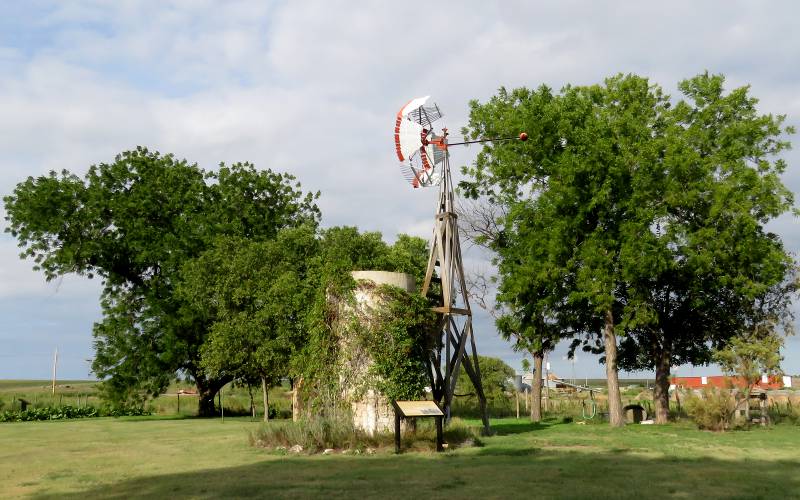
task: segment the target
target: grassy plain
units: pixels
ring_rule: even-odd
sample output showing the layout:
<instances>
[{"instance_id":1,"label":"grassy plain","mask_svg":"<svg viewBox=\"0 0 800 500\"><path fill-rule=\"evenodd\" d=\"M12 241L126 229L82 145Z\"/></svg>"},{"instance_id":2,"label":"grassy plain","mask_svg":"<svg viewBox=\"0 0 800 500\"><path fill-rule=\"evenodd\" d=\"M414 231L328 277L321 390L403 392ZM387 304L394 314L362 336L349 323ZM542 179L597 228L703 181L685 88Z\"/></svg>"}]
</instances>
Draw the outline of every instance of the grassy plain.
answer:
<instances>
[{"instance_id":1,"label":"grassy plain","mask_svg":"<svg viewBox=\"0 0 800 500\"><path fill-rule=\"evenodd\" d=\"M522 420L505 419L492 422L498 435L484 439L484 446L450 451L443 454L426 453L308 456L280 455L248 445L248 434L260 424L243 418L220 420L194 419L161 419L150 417L0 424L0 497L77 498L226 498L247 497L288 498L413 498L441 496L475 498L699 498L800 498L800 426L784 426L716 434L697 430L688 425L652 426L637 425L615 430L603 425L581 425L551 421L538 426Z\"/></svg>"}]
</instances>

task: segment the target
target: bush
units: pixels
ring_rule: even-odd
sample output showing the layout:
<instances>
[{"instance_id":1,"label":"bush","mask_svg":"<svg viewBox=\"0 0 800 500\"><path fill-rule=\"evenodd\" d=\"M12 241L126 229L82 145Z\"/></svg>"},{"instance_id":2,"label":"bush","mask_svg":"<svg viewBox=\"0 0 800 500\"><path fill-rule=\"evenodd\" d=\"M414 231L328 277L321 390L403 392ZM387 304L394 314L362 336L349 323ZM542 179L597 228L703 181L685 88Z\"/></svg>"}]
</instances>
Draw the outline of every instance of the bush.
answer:
<instances>
[{"instance_id":1,"label":"bush","mask_svg":"<svg viewBox=\"0 0 800 500\"><path fill-rule=\"evenodd\" d=\"M771 422L776 424L781 423L788 423L798 425L800 425L800 405L789 400L785 404L776 402L771 404L768 408L768 415Z\"/></svg>"},{"instance_id":2,"label":"bush","mask_svg":"<svg viewBox=\"0 0 800 500\"><path fill-rule=\"evenodd\" d=\"M369 448L394 448L394 436L392 432L377 433L371 436L364 431L356 428L350 419L313 418L296 422L273 422L264 424L250 435L251 445L269 448L290 448L295 445L300 445L305 453L318 453L325 449L356 450L363 451ZM420 419L416 431L403 433L403 449L422 450L431 450L435 448L435 422L431 419ZM443 435L445 442L454 447L469 441L480 443L473 429L459 419L454 418L444 430Z\"/></svg>"},{"instance_id":3,"label":"bush","mask_svg":"<svg viewBox=\"0 0 800 500\"><path fill-rule=\"evenodd\" d=\"M256 431L251 434L251 444L264 447L291 447L295 445L300 445L304 451L311 453L318 452L328 448L354 449L378 446L377 437L372 437L354 427L351 421L346 419L321 418L304 419L297 422L279 422L265 423Z\"/></svg>"},{"instance_id":4,"label":"bush","mask_svg":"<svg viewBox=\"0 0 800 500\"><path fill-rule=\"evenodd\" d=\"M150 410L146 409L142 406L136 405L107 405L100 408L96 416L110 416L114 417L129 416L143 416L153 414Z\"/></svg>"},{"instance_id":5,"label":"bush","mask_svg":"<svg viewBox=\"0 0 800 500\"><path fill-rule=\"evenodd\" d=\"M0 413L0 422L12 422L65 419L84 418L97 416L97 409L93 407L83 407L62 406L56 407L31 408L24 411L7 411Z\"/></svg>"},{"instance_id":6,"label":"bush","mask_svg":"<svg viewBox=\"0 0 800 500\"><path fill-rule=\"evenodd\" d=\"M13 422L34 421L88 418L106 416L134 416L149 415L149 412L140 407L119 407L107 406L98 408L91 406L76 406L64 405L62 406L51 406L39 408L33 408L22 411L5 411L0 413L0 422Z\"/></svg>"},{"instance_id":7,"label":"bush","mask_svg":"<svg viewBox=\"0 0 800 500\"><path fill-rule=\"evenodd\" d=\"M700 396L693 394L687 398L685 405L687 414L693 419L700 429L706 429L714 431L722 431L729 428L732 420L735 407L735 401L729 390L715 389L705 388Z\"/></svg>"}]
</instances>

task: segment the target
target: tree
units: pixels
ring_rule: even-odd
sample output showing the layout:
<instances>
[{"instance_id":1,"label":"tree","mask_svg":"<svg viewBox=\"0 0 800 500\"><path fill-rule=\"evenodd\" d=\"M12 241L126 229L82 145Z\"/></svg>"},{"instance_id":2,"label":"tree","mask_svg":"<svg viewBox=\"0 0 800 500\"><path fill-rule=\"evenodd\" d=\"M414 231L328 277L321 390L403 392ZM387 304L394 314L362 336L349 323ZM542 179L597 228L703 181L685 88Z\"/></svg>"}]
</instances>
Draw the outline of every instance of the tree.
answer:
<instances>
[{"instance_id":1,"label":"tree","mask_svg":"<svg viewBox=\"0 0 800 500\"><path fill-rule=\"evenodd\" d=\"M258 241L227 237L219 239L214 246L183 266L178 294L196 309L196 314L210 316L211 323L210 332L201 349L201 365L211 375L218 378L227 375L247 382L258 381L262 388L265 422L269 417L268 389L290 374L291 360L307 341L307 321L308 305L313 298L317 284L311 267L319 247L313 226L281 229L274 240Z\"/></svg>"},{"instance_id":2,"label":"tree","mask_svg":"<svg viewBox=\"0 0 800 500\"><path fill-rule=\"evenodd\" d=\"M712 345L718 345L764 316L785 310L793 287L794 263L776 235L764 232L764 223L791 208L792 196L778 179L786 164L773 158L789 144L781 139L783 117L758 115L745 87L724 95L722 77L705 74L681 83L680 88L690 101L673 102L646 79L629 75L610 78L602 86L566 87L556 96L547 88L502 91L486 105L472 104L470 132L473 137L503 135L526 129L531 140L527 143L489 146L480 156L463 186L471 196L486 195L507 207L502 244L499 249L502 297L535 312L528 318L550 317L593 351L605 353L613 424L623 421L617 410L616 365L656 369L656 412L659 423L667 419L670 363L707 363ZM622 334L620 360L616 360L617 332Z\"/></svg>"},{"instance_id":3,"label":"tree","mask_svg":"<svg viewBox=\"0 0 800 500\"><path fill-rule=\"evenodd\" d=\"M390 245L384 242L381 232L359 232L358 228L350 226L339 226L322 230L321 235L321 261L329 274L335 273L340 274L356 270L382 270L407 273L415 277L420 284L427 268L428 244L424 239L403 234L399 234L394 244Z\"/></svg>"},{"instance_id":4,"label":"tree","mask_svg":"<svg viewBox=\"0 0 800 500\"><path fill-rule=\"evenodd\" d=\"M602 339L608 383L610 421L613 426L624 425L617 375L617 328L624 305L624 283L621 262L625 244L642 228L649 227L638 211L641 194L633 190L634 164L646 161L649 150L640 148L640 138L651 132L649 125L655 121L664 105L662 96L641 79L620 77L607 80L605 86L567 87L556 97L544 86L534 92L520 88L510 94L503 90L486 105L472 104L469 133L473 137L508 134L509 127L528 131L530 143L488 146L469 172L474 180L461 184L470 196L484 195L508 207L503 238L497 248L501 278L499 298L518 312L518 327L532 328L550 321L578 334L584 332Z\"/></svg>"},{"instance_id":5,"label":"tree","mask_svg":"<svg viewBox=\"0 0 800 500\"><path fill-rule=\"evenodd\" d=\"M530 353L533 359L532 402L530 410L530 418L532 422L540 422L542 417L542 385L543 361L546 354L554 349L561 337L561 332L558 326L547 322L539 316L539 321L526 320L524 310L512 311L507 304L502 302L498 304L490 305L487 300L489 294L490 284L485 276L477 274L468 278L468 291L471 298L477 302L478 306L487 311L495 320L498 331L505 340L512 342L512 347L515 351Z\"/></svg>"},{"instance_id":6,"label":"tree","mask_svg":"<svg viewBox=\"0 0 800 500\"><path fill-rule=\"evenodd\" d=\"M487 403L490 407L495 406L499 403L507 400L507 393L513 389L512 381L515 374L514 370L502 360L498 358L483 356L478 355L478 360L481 376L481 381L487 401ZM461 371L457 377L455 394L460 397L475 397L475 391L474 386L465 371Z\"/></svg>"},{"instance_id":7,"label":"tree","mask_svg":"<svg viewBox=\"0 0 800 500\"><path fill-rule=\"evenodd\" d=\"M729 340L726 346L714 352L713 360L719 363L725 373L732 376L738 376L743 383L743 399L748 402L750 394L763 375L772 376L782 374L780 364L783 359L779 351L783 345L783 337L778 330L779 325L774 321L766 321L749 332L744 333ZM792 328L789 324L785 323L786 328ZM747 407L749 419L749 403Z\"/></svg>"},{"instance_id":8,"label":"tree","mask_svg":"<svg viewBox=\"0 0 800 500\"><path fill-rule=\"evenodd\" d=\"M65 171L28 179L17 186L12 195L4 197L11 234L18 238L23 258L33 258L36 270L42 270L48 280L69 273L101 278L103 285L101 303L104 317L94 326L96 356L92 368L103 381L107 395L120 401L144 391L152 395L162 392L177 373L185 372L198 384L200 415L214 414L213 397L228 377L209 379L200 363L200 351L210 328L208 320L175 294L181 267L210 247L215 238L225 235L259 239L272 239L280 228L318 222L319 213L312 194L303 194L291 175L256 170L252 164L221 165L217 172L207 172L193 164L141 148L118 155L113 162L91 166L84 179Z\"/></svg>"},{"instance_id":9,"label":"tree","mask_svg":"<svg viewBox=\"0 0 800 500\"><path fill-rule=\"evenodd\" d=\"M678 102L668 116L660 168L654 169L663 180L662 194L652 208L654 229L640 239L630 256L628 292L631 302L638 304L625 321L629 333L621 345L621 364L630 369L656 369L656 381L654 393L657 423L667 422L669 407L668 393L670 366L686 363L701 364L711 361L713 349L755 329L770 318L791 318L790 302L796 291L795 264L777 235L766 231L765 224L792 208L793 196L779 180L786 164L776 156L790 145L781 136L792 128L782 128L783 116L758 115L755 98L749 96L747 86L724 93L724 77L704 74L680 83L679 87L687 100Z\"/></svg>"}]
</instances>

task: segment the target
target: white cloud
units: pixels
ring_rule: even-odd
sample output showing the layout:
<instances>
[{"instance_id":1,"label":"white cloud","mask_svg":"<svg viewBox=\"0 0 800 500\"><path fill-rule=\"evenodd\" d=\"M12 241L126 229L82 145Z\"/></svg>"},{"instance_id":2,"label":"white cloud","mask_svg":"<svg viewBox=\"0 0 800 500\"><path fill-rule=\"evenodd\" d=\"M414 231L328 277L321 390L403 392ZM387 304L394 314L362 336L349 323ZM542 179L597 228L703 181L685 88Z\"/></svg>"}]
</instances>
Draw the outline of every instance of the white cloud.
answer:
<instances>
[{"instance_id":1,"label":"white cloud","mask_svg":"<svg viewBox=\"0 0 800 500\"><path fill-rule=\"evenodd\" d=\"M590 2L447 2L424 8L412 3L307 1L303 2L114 2L86 1L55 4L20 20L26 42L0 37L0 192L7 193L24 177L64 167L81 174L92 163L112 160L116 153L140 144L198 162L204 168L242 160L294 173L307 189L321 190L325 225L349 224L384 232L389 238L402 231L428 238L436 193L410 189L400 176L390 143L392 118L399 106L412 96L432 94L445 111L447 124L456 132L467 118L467 100L489 98L499 86L585 84L618 72L646 73L676 96L676 82L706 69L727 74L732 85L751 83L765 110L791 114L790 123L798 123L800 70L791 63L800 57L800 34L793 26L799 10L795 3L704 2L642 3ZM49 293L28 263L17 260L7 240L0 241L0 301L22 294ZM800 249L793 220L777 223L794 250ZM453 166L464 164L476 151L454 152ZM793 169L785 176L790 187L800 189L800 176ZM489 350L507 349L502 343L479 334ZM789 152L790 166L799 156Z\"/></svg>"}]
</instances>

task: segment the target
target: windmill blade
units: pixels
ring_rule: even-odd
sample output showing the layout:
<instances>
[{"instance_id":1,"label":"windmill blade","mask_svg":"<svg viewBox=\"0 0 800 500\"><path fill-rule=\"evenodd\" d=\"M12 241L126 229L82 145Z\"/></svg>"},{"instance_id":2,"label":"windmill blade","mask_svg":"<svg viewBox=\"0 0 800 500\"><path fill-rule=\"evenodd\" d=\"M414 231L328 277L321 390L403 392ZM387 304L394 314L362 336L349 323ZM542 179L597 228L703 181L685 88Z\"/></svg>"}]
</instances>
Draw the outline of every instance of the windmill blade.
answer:
<instances>
[{"instance_id":1,"label":"windmill blade","mask_svg":"<svg viewBox=\"0 0 800 500\"><path fill-rule=\"evenodd\" d=\"M418 108L409 111L409 117L427 130L432 130L432 123L442 117L442 113L436 104L427 107L421 104Z\"/></svg>"},{"instance_id":2,"label":"windmill blade","mask_svg":"<svg viewBox=\"0 0 800 500\"><path fill-rule=\"evenodd\" d=\"M412 156L421 146L421 138L423 135L423 127L417 123L407 119L398 118L397 126L395 128L395 142L396 152L400 161L404 161Z\"/></svg>"},{"instance_id":3,"label":"windmill blade","mask_svg":"<svg viewBox=\"0 0 800 500\"><path fill-rule=\"evenodd\" d=\"M446 157L445 146L431 143L430 139L436 138L431 129L432 123L442 117L441 111L436 105L426 106L429 96L411 99L397 114L394 132L396 154L401 162L401 170L407 181L415 187L424 187L438 185L442 177L436 172L436 165L442 163Z\"/></svg>"},{"instance_id":4,"label":"windmill blade","mask_svg":"<svg viewBox=\"0 0 800 500\"><path fill-rule=\"evenodd\" d=\"M414 188L434 186L439 184L441 177L435 170L428 156L431 147L430 146L418 148L407 161L401 164L401 171L404 177Z\"/></svg>"},{"instance_id":5,"label":"windmill blade","mask_svg":"<svg viewBox=\"0 0 800 500\"><path fill-rule=\"evenodd\" d=\"M409 116L412 112L423 106L430 96L420 97L413 99L403 106L397 114L394 133L396 152L400 161L405 161L416 150L422 145L423 131L423 125Z\"/></svg>"}]
</instances>

